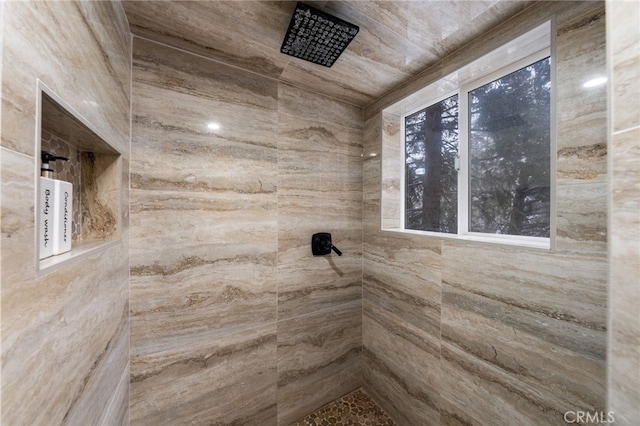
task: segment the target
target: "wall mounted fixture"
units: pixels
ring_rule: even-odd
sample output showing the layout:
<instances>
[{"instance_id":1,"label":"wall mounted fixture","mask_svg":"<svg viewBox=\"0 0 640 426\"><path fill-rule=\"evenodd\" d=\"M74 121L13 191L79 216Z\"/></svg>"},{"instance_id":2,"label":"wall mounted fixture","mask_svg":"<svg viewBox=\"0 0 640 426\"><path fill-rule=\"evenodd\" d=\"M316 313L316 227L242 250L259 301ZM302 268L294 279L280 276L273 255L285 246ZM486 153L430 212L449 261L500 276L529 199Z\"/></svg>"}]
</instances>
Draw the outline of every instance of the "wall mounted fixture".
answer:
<instances>
[{"instance_id":1,"label":"wall mounted fixture","mask_svg":"<svg viewBox=\"0 0 640 426\"><path fill-rule=\"evenodd\" d=\"M341 19L299 2L296 7L281 47L281 52L286 54L318 64L331 67L359 31L359 27Z\"/></svg>"},{"instance_id":2,"label":"wall mounted fixture","mask_svg":"<svg viewBox=\"0 0 640 426\"><path fill-rule=\"evenodd\" d=\"M313 234L311 243L312 247L312 252L314 256L325 255L330 254L331 250L335 251L340 257L343 253L332 244L331 235L330 233L317 233Z\"/></svg>"}]
</instances>

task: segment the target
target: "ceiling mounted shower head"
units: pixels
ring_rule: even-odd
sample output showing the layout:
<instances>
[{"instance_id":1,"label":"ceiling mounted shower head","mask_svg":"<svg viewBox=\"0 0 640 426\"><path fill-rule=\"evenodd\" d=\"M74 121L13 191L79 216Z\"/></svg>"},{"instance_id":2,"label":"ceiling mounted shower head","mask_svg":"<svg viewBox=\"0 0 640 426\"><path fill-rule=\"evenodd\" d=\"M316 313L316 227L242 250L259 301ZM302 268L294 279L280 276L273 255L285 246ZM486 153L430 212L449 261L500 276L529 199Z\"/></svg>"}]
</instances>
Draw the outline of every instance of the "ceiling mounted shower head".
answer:
<instances>
[{"instance_id":1,"label":"ceiling mounted shower head","mask_svg":"<svg viewBox=\"0 0 640 426\"><path fill-rule=\"evenodd\" d=\"M305 60L328 67L331 67L359 31L359 27L341 19L299 2L296 7L281 47L281 52Z\"/></svg>"}]
</instances>

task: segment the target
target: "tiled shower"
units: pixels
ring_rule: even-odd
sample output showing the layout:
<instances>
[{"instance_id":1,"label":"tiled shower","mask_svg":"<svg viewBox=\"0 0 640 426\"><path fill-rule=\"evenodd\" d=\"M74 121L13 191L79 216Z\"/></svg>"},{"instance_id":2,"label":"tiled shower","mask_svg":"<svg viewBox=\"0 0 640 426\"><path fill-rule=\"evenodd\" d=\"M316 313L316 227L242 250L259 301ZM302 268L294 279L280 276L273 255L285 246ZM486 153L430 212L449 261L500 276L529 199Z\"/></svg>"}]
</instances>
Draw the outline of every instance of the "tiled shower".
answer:
<instances>
[{"instance_id":1,"label":"tiled shower","mask_svg":"<svg viewBox=\"0 0 640 426\"><path fill-rule=\"evenodd\" d=\"M637 145L637 99L620 88L631 88L640 35L623 17L640 20L640 8L632 2L539 2L438 62L409 82L370 104L356 106L268 77L257 68L242 69L132 34L120 2L2 2L2 315L2 424L140 425L215 424L286 425L361 386L400 425L477 424L562 424L566 411L615 412L617 424L632 424L638 418L637 347L637 300L637 251ZM380 115L383 108L520 32L550 18L554 23L557 115L556 248L549 251L432 239L380 231L381 135L400 131ZM37 168L35 80L46 83L121 153L120 237L64 265L43 272L34 267L34 172ZM328 231L344 256L313 257L309 245L312 233ZM577 83L590 75L609 71L610 87L587 92Z\"/></svg>"},{"instance_id":2,"label":"tiled shower","mask_svg":"<svg viewBox=\"0 0 640 426\"><path fill-rule=\"evenodd\" d=\"M133 39L133 81L131 181L131 422L143 424L217 421L265 424L289 424L321 405L356 388L361 382L361 344L362 110L138 37ZM311 234L329 230L344 253L343 257L313 258L310 248ZM219 130L208 130L207 122L225 123Z\"/></svg>"}]
</instances>

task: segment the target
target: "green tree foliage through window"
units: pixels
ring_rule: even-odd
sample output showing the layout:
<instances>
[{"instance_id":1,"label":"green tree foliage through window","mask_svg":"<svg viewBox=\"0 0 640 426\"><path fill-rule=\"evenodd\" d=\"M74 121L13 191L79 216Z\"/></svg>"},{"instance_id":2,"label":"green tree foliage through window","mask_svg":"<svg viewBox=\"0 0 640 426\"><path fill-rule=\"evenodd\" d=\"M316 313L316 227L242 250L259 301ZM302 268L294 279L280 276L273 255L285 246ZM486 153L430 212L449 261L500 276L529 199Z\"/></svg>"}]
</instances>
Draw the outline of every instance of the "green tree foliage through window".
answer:
<instances>
[{"instance_id":1,"label":"green tree foliage through window","mask_svg":"<svg viewBox=\"0 0 640 426\"><path fill-rule=\"evenodd\" d=\"M469 180L470 204L469 231L476 232L541 237L549 237L550 225L550 60L546 58L469 92L470 124L470 176Z\"/></svg>"},{"instance_id":2,"label":"green tree foliage through window","mask_svg":"<svg viewBox=\"0 0 640 426\"><path fill-rule=\"evenodd\" d=\"M455 161L458 151L458 94L448 98L406 117L405 126L405 228L419 230L452 233L457 233L457 172L455 168Z\"/></svg>"},{"instance_id":3,"label":"green tree foliage through window","mask_svg":"<svg viewBox=\"0 0 640 426\"><path fill-rule=\"evenodd\" d=\"M453 95L405 117L405 229L457 234L460 228L467 228L471 232L548 238L550 234L550 136L551 74L549 57L478 87L461 91L468 101L467 121L468 135L459 135L459 94ZM459 188L456 160L458 156L459 138L468 146L468 164L462 165L470 180ZM460 225L457 212L459 207L468 212L469 223Z\"/></svg>"}]
</instances>

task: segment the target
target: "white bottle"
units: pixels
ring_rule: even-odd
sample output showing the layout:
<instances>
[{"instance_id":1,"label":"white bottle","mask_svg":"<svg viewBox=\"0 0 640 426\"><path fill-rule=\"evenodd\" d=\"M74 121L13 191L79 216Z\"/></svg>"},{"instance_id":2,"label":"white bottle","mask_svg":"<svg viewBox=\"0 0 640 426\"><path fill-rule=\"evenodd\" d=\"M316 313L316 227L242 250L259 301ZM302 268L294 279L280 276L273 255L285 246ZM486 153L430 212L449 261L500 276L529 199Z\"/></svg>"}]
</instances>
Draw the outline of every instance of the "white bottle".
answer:
<instances>
[{"instance_id":1,"label":"white bottle","mask_svg":"<svg viewBox=\"0 0 640 426\"><path fill-rule=\"evenodd\" d=\"M55 205L53 219L54 223L53 234L53 254L55 255L67 252L71 250L73 203L73 185L68 182L54 179L54 203Z\"/></svg>"},{"instance_id":2,"label":"white bottle","mask_svg":"<svg viewBox=\"0 0 640 426\"><path fill-rule=\"evenodd\" d=\"M49 152L41 151L42 162L40 182L40 210L39 214L40 238L40 259L70 251L72 232L73 192L71 183L59 180L53 178L53 171L50 167L50 161L62 160L67 161L66 157L59 157Z\"/></svg>"},{"instance_id":3,"label":"white bottle","mask_svg":"<svg viewBox=\"0 0 640 426\"><path fill-rule=\"evenodd\" d=\"M55 204L54 193L55 189L54 180L46 177L40 177L40 193L38 219L39 223L39 259L43 259L53 255L53 240L54 212Z\"/></svg>"}]
</instances>

